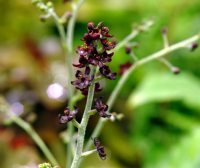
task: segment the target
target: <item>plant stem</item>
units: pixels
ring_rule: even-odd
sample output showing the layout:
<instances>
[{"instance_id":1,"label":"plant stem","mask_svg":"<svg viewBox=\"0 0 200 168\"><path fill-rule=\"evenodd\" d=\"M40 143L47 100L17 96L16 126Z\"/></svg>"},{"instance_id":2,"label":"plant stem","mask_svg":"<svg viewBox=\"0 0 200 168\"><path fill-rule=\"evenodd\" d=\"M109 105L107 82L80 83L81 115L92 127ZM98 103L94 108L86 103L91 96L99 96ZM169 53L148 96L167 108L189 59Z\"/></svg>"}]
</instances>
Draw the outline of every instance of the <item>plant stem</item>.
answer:
<instances>
[{"instance_id":1,"label":"plant stem","mask_svg":"<svg viewBox=\"0 0 200 168\"><path fill-rule=\"evenodd\" d=\"M130 33L130 34L117 44L117 46L112 50L116 51L123 47L124 46L131 40L137 36L141 31L146 31L153 25L153 21L151 20L148 21L144 23L146 24L141 25Z\"/></svg>"},{"instance_id":2,"label":"plant stem","mask_svg":"<svg viewBox=\"0 0 200 168\"><path fill-rule=\"evenodd\" d=\"M73 44L74 32L75 24L78 12L85 0L80 0L76 3L78 4L72 4L72 15L69 21L67 29L67 38L66 42L68 47L69 53L73 53Z\"/></svg>"},{"instance_id":3,"label":"plant stem","mask_svg":"<svg viewBox=\"0 0 200 168\"><path fill-rule=\"evenodd\" d=\"M161 50L142 59L138 61L127 70L121 78L116 86L113 91L107 102L108 106L109 106L108 111L109 113L121 89L127 80L131 75L135 69L149 62L157 59L162 57L171 52L181 48L187 47L188 44L189 46L192 42L196 42L199 38L200 40L200 34L198 34L194 36L183 41L177 43ZM97 137L100 133L107 119L100 119L91 136L92 137ZM85 150L85 151L89 150L92 144L93 143L89 140L86 145Z\"/></svg>"},{"instance_id":4,"label":"plant stem","mask_svg":"<svg viewBox=\"0 0 200 168\"><path fill-rule=\"evenodd\" d=\"M71 123L68 123L68 127L67 130L66 130L69 136L69 140L67 146L67 157L66 155L67 159L66 168L69 168L71 164L72 156L73 142L73 138L74 128L73 123L69 122Z\"/></svg>"},{"instance_id":5,"label":"plant stem","mask_svg":"<svg viewBox=\"0 0 200 168\"><path fill-rule=\"evenodd\" d=\"M57 166L59 165L55 158L50 151L43 141L33 128L32 128L30 124L21 119L20 117L12 116L12 121L15 123L27 132L27 133L35 142L47 158L50 161L52 165Z\"/></svg>"},{"instance_id":6,"label":"plant stem","mask_svg":"<svg viewBox=\"0 0 200 168\"><path fill-rule=\"evenodd\" d=\"M65 39L66 39L66 35L63 24L60 22L60 19L54 11L50 11L50 13L54 20L56 25L61 39L62 45L65 49L66 48Z\"/></svg>"},{"instance_id":7,"label":"plant stem","mask_svg":"<svg viewBox=\"0 0 200 168\"><path fill-rule=\"evenodd\" d=\"M89 88L87 100L85 108L82 119L80 126L80 128L78 130L78 134L76 150L74 158L72 163L71 168L78 168L80 159L81 159L81 157L83 149L85 135L86 129L89 119L90 115L89 112L91 109L93 100L94 92L95 85L93 83ZM95 70L93 68L93 73L91 74L95 74Z\"/></svg>"},{"instance_id":8,"label":"plant stem","mask_svg":"<svg viewBox=\"0 0 200 168\"><path fill-rule=\"evenodd\" d=\"M98 149L95 149L82 153L82 157L85 157L90 155L98 151L96 150Z\"/></svg>"},{"instance_id":9,"label":"plant stem","mask_svg":"<svg viewBox=\"0 0 200 168\"><path fill-rule=\"evenodd\" d=\"M68 74L69 79L68 77L69 82L71 81L72 71L73 73L72 66L73 49L74 33L75 24L78 12L81 6L84 2L84 0L79 0L76 5L74 4L72 4L72 15L70 19L69 20L67 28L66 42L66 46L68 51L66 55L66 64L68 68L69 71ZM66 168L69 168L71 164L72 157L71 156L71 149L67 149L67 161ZM69 133L69 137L72 138L74 131L74 129L72 123L70 123L70 125L68 129ZM70 87L69 86L70 94L70 98L71 100L74 94L74 88ZM68 147L69 148L71 148L73 146L69 144ZM71 138L70 142L72 140Z\"/></svg>"}]
</instances>

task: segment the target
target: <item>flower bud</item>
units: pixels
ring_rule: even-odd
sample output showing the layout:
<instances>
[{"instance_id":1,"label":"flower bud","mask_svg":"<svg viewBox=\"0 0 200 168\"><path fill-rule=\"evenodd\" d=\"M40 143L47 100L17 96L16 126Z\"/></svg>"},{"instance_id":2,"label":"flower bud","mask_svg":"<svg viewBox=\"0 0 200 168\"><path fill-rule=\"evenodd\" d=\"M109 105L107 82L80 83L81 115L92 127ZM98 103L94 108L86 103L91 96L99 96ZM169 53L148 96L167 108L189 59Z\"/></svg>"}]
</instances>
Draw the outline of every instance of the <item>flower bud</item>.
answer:
<instances>
[{"instance_id":1,"label":"flower bud","mask_svg":"<svg viewBox=\"0 0 200 168\"><path fill-rule=\"evenodd\" d=\"M88 30L93 30L94 28L95 27L93 22L89 22L87 26Z\"/></svg>"},{"instance_id":2,"label":"flower bud","mask_svg":"<svg viewBox=\"0 0 200 168\"><path fill-rule=\"evenodd\" d=\"M48 3L46 4L48 8L53 8L53 3L49 1L50 2L46 2Z\"/></svg>"},{"instance_id":3,"label":"flower bud","mask_svg":"<svg viewBox=\"0 0 200 168\"><path fill-rule=\"evenodd\" d=\"M197 42L193 42L189 47L191 51L193 51L197 49L198 47L198 43Z\"/></svg>"},{"instance_id":4,"label":"flower bud","mask_svg":"<svg viewBox=\"0 0 200 168\"><path fill-rule=\"evenodd\" d=\"M165 26L164 28L161 29L161 33L163 34L167 34L168 30Z\"/></svg>"},{"instance_id":5,"label":"flower bud","mask_svg":"<svg viewBox=\"0 0 200 168\"><path fill-rule=\"evenodd\" d=\"M130 54L132 49L130 48L132 47L129 46L125 47L125 50L126 54Z\"/></svg>"},{"instance_id":6,"label":"flower bud","mask_svg":"<svg viewBox=\"0 0 200 168\"><path fill-rule=\"evenodd\" d=\"M177 67L172 67L172 72L177 75L178 74L180 73L180 69Z\"/></svg>"}]
</instances>

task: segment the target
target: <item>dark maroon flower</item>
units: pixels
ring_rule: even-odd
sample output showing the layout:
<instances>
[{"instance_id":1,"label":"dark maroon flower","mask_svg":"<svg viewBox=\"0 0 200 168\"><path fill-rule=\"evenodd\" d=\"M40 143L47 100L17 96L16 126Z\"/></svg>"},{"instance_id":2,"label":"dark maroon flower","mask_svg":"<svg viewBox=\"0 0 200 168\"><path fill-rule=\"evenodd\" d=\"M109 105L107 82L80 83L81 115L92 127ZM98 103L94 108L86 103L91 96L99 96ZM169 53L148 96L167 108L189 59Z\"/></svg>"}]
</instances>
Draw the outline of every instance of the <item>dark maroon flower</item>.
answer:
<instances>
[{"instance_id":1,"label":"dark maroon flower","mask_svg":"<svg viewBox=\"0 0 200 168\"><path fill-rule=\"evenodd\" d=\"M95 82L95 92L100 92L102 89L98 81L96 84Z\"/></svg>"},{"instance_id":2,"label":"dark maroon flower","mask_svg":"<svg viewBox=\"0 0 200 168\"><path fill-rule=\"evenodd\" d=\"M132 65L132 63L130 63L129 61L125 63L120 65L119 71L119 75L123 75Z\"/></svg>"},{"instance_id":3,"label":"dark maroon flower","mask_svg":"<svg viewBox=\"0 0 200 168\"><path fill-rule=\"evenodd\" d=\"M190 47L191 51L193 51L197 49L198 47L198 43L197 42L193 42Z\"/></svg>"},{"instance_id":4,"label":"dark maroon flower","mask_svg":"<svg viewBox=\"0 0 200 168\"><path fill-rule=\"evenodd\" d=\"M63 114L59 114L58 118L59 116L59 119L60 124L63 124L68 122L75 118L75 117L78 112L78 108L76 107L75 106L73 111L72 112L69 108L65 108L64 110L64 113Z\"/></svg>"},{"instance_id":5,"label":"dark maroon flower","mask_svg":"<svg viewBox=\"0 0 200 168\"><path fill-rule=\"evenodd\" d=\"M111 115L106 113L108 109L108 105L104 104L102 101L102 97L98 97L100 98L96 98L95 101L95 108L100 116L104 118L110 118L111 116Z\"/></svg>"},{"instance_id":6,"label":"dark maroon flower","mask_svg":"<svg viewBox=\"0 0 200 168\"><path fill-rule=\"evenodd\" d=\"M90 31L94 30L95 26L93 22L89 22L87 26L88 30Z\"/></svg>"},{"instance_id":7,"label":"dark maroon flower","mask_svg":"<svg viewBox=\"0 0 200 168\"><path fill-rule=\"evenodd\" d=\"M91 57L90 56L88 60L89 64L93 64L92 65L101 67L104 66L104 63L111 62L112 61L112 57L114 53L110 53L109 55L106 51L101 54L95 54L95 55Z\"/></svg>"},{"instance_id":8,"label":"dark maroon flower","mask_svg":"<svg viewBox=\"0 0 200 168\"><path fill-rule=\"evenodd\" d=\"M109 41L106 39L102 39L101 42L103 46L104 50L110 50L114 48L115 48L116 44L113 40L113 42Z\"/></svg>"},{"instance_id":9,"label":"dark maroon flower","mask_svg":"<svg viewBox=\"0 0 200 168\"><path fill-rule=\"evenodd\" d=\"M107 159L106 158L106 154L104 146L102 146L100 141L96 138L94 138L94 145L96 148L100 158L103 160Z\"/></svg>"},{"instance_id":10,"label":"dark maroon flower","mask_svg":"<svg viewBox=\"0 0 200 168\"><path fill-rule=\"evenodd\" d=\"M101 85L97 82L96 84L95 82L95 88L94 92L99 92L103 89L99 86ZM86 88L85 88L81 90L82 94L86 96L87 94L88 96L88 91L89 87L88 87Z\"/></svg>"},{"instance_id":11,"label":"dark maroon flower","mask_svg":"<svg viewBox=\"0 0 200 168\"><path fill-rule=\"evenodd\" d=\"M99 70L102 75L107 78L111 80L114 80L115 79L117 74L116 73L112 73L110 69L107 65L103 65L102 68L101 66Z\"/></svg>"},{"instance_id":12,"label":"dark maroon flower","mask_svg":"<svg viewBox=\"0 0 200 168\"><path fill-rule=\"evenodd\" d=\"M125 50L126 54L130 54L132 49L130 49L132 48L128 46L124 48L126 49Z\"/></svg>"},{"instance_id":13,"label":"dark maroon flower","mask_svg":"<svg viewBox=\"0 0 200 168\"><path fill-rule=\"evenodd\" d=\"M92 76L90 76L90 68L88 67L85 68L85 73L80 72L82 71L77 70L76 75L75 75L77 79L77 80L71 82L72 86L73 85L78 89L85 92L85 89L89 89L88 88L91 84L93 80L94 77Z\"/></svg>"},{"instance_id":14,"label":"dark maroon flower","mask_svg":"<svg viewBox=\"0 0 200 168\"><path fill-rule=\"evenodd\" d=\"M165 35L165 33L166 35L168 31L167 27L165 27L161 29L161 33Z\"/></svg>"}]
</instances>

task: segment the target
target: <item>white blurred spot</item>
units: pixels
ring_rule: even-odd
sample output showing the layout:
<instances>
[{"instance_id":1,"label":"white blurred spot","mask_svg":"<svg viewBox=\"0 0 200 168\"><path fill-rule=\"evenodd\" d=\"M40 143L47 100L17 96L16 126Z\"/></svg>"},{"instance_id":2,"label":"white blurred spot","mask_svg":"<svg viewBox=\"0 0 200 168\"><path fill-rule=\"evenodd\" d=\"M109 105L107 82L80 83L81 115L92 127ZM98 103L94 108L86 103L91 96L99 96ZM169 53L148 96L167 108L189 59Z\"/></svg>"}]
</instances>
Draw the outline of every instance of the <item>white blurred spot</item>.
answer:
<instances>
[{"instance_id":1,"label":"white blurred spot","mask_svg":"<svg viewBox=\"0 0 200 168\"><path fill-rule=\"evenodd\" d=\"M12 113L18 116L24 112L24 108L23 104L19 103L20 102L16 102L12 104L11 103L10 109Z\"/></svg>"},{"instance_id":2,"label":"white blurred spot","mask_svg":"<svg viewBox=\"0 0 200 168\"><path fill-rule=\"evenodd\" d=\"M47 92L48 97L52 99L57 99L61 98L64 94L64 90L63 86L58 83L54 83L54 84L49 85L46 92Z\"/></svg>"},{"instance_id":3,"label":"white blurred spot","mask_svg":"<svg viewBox=\"0 0 200 168\"><path fill-rule=\"evenodd\" d=\"M59 43L56 39L52 38L50 38L43 40L43 41L40 45L41 50L47 55L50 56L57 54L60 52L61 52L61 47L60 49Z\"/></svg>"}]
</instances>

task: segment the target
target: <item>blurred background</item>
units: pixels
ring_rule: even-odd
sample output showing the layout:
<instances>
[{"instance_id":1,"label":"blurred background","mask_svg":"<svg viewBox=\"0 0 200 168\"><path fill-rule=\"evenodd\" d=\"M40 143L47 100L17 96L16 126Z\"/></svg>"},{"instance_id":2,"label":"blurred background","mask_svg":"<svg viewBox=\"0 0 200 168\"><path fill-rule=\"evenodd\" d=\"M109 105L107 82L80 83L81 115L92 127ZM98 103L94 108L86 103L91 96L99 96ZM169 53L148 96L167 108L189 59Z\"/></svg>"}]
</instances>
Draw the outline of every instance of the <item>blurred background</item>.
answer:
<instances>
[{"instance_id":1,"label":"blurred background","mask_svg":"<svg viewBox=\"0 0 200 168\"><path fill-rule=\"evenodd\" d=\"M149 63L136 70L124 87L117 99L112 111L126 115L123 119L114 123L107 123L100 137L107 150L108 158L105 162L100 160L97 155L91 155L81 166L87 168L93 167L101 168L200 168L200 67L200 50L198 49L193 52L186 48L167 55L170 61L182 70L178 76L171 73L164 65L157 61ZM0 90L1 94L9 103L12 109L25 120L31 123L50 148L63 167L65 163L65 145L62 140L62 132L67 128L58 124L58 115L67 105L68 92L66 87L67 75L64 60L64 54L60 43L59 34L51 18L44 23L39 20L41 12L28 0L16 0L8 1L0 0ZM139 35L134 41L140 45L133 50L139 59L163 48L163 44L160 29L164 27L168 28L168 37L171 44L185 39L200 32L200 0L169 0L165 1L161 0L86 0L79 13L76 26L74 46L82 45L80 39L86 30L87 22L92 21L96 23L102 21L110 28L110 32L119 41L129 34L132 30L133 25L149 18L154 18L155 23L149 31ZM37 164L45 161L45 157L23 130L15 125L3 125L4 118L0 115L0 168L35 168ZM119 65L131 60L130 56L126 54L124 48L115 53L111 66L114 72L119 72ZM119 75L117 80L104 82L104 91L99 94L108 98L120 77ZM60 0L54 0L56 12L61 16L66 10L70 10L70 2L64 3ZM87 137L90 135L99 117L93 117L89 123ZM77 105L80 109L84 109L85 99ZM78 119L82 118L80 112Z\"/></svg>"}]
</instances>

